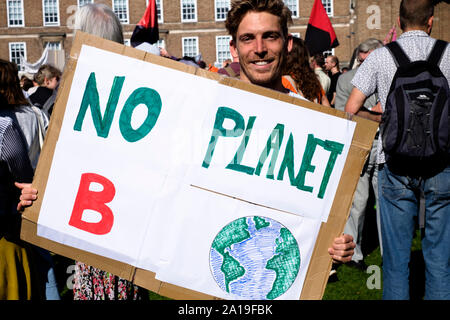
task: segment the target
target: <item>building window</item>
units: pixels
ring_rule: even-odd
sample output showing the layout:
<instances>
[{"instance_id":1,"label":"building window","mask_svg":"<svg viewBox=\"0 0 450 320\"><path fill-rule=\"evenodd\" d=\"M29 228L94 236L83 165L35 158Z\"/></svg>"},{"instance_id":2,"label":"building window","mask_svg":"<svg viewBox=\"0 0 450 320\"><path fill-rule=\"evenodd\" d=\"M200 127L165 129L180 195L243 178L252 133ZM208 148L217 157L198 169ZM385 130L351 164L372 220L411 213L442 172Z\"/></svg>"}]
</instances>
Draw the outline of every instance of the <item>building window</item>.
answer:
<instances>
[{"instance_id":1,"label":"building window","mask_svg":"<svg viewBox=\"0 0 450 320\"><path fill-rule=\"evenodd\" d=\"M284 0L284 2L289 9L291 10L292 16L294 18L298 18L299 16L299 7L298 0Z\"/></svg>"},{"instance_id":2,"label":"building window","mask_svg":"<svg viewBox=\"0 0 450 320\"><path fill-rule=\"evenodd\" d=\"M230 0L215 0L215 17L216 21L223 21L226 19L228 11L229 11L230 7Z\"/></svg>"},{"instance_id":3,"label":"building window","mask_svg":"<svg viewBox=\"0 0 450 320\"><path fill-rule=\"evenodd\" d=\"M78 0L78 7L80 8L85 5L88 4L95 2L92 0Z\"/></svg>"},{"instance_id":4,"label":"building window","mask_svg":"<svg viewBox=\"0 0 450 320\"><path fill-rule=\"evenodd\" d=\"M59 26L59 1L57 0L43 0L43 14L44 26Z\"/></svg>"},{"instance_id":5,"label":"building window","mask_svg":"<svg viewBox=\"0 0 450 320\"><path fill-rule=\"evenodd\" d=\"M156 42L158 43L156 43L159 48L161 48L165 49L166 47L166 45L164 39L161 39Z\"/></svg>"},{"instance_id":6,"label":"building window","mask_svg":"<svg viewBox=\"0 0 450 320\"><path fill-rule=\"evenodd\" d=\"M322 53L325 58L331 55L335 55L335 49L333 48L330 50L325 51Z\"/></svg>"},{"instance_id":7,"label":"building window","mask_svg":"<svg viewBox=\"0 0 450 320\"><path fill-rule=\"evenodd\" d=\"M196 22L197 20L197 16L196 9L197 5L196 4L196 0L181 0L181 17L182 17L181 21L184 22Z\"/></svg>"},{"instance_id":8,"label":"building window","mask_svg":"<svg viewBox=\"0 0 450 320\"><path fill-rule=\"evenodd\" d=\"M156 4L157 14L158 19L158 23L163 23L164 19L163 18L163 0L155 0ZM150 0L146 0L146 5L148 8L149 1Z\"/></svg>"},{"instance_id":9,"label":"building window","mask_svg":"<svg viewBox=\"0 0 450 320\"><path fill-rule=\"evenodd\" d=\"M182 55L185 56L194 57L198 55L198 37L184 37L186 38L182 38Z\"/></svg>"},{"instance_id":10,"label":"building window","mask_svg":"<svg viewBox=\"0 0 450 320\"><path fill-rule=\"evenodd\" d=\"M333 16L333 1L331 0L322 0L322 3L328 16Z\"/></svg>"},{"instance_id":11,"label":"building window","mask_svg":"<svg viewBox=\"0 0 450 320\"><path fill-rule=\"evenodd\" d=\"M228 59L232 59L232 57L230 51L230 45L229 45L231 38L231 36L217 36L216 39L216 61L220 63Z\"/></svg>"},{"instance_id":12,"label":"building window","mask_svg":"<svg viewBox=\"0 0 450 320\"><path fill-rule=\"evenodd\" d=\"M48 46L48 49L51 50L60 50L62 49L61 44L61 42L59 41L49 41L45 43L44 48Z\"/></svg>"},{"instance_id":13,"label":"building window","mask_svg":"<svg viewBox=\"0 0 450 320\"><path fill-rule=\"evenodd\" d=\"M300 33L296 32L292 32L291 34L293 37L297 37L297 38L301 39L301 37Z\"/></svg>"},{"instance_id":14,"label":"building window","mask_svg":"<svg viewBox=\"0 0 450 320\"><path fill-rule=\"evenodd\" d=\"M7 0L7 8L8 22L8 26L12 26L23 27L24 25L24 17L23 4L23 0Z\"/></svg>"},{"instance_id":15,"label":"building window","mask_svg":"<svg viewBox=\"0 0 450 320\"><path fill-rule=\"evenodd\" d=\"M113 0L113 10L119 19L121 23L128 24L129 22L129 12L128 8L129 8L128 4L128 0Z\"/></svg>"},{"instance_id":16,"label":"building window","mask_svg":"<svg viewBox=\"0 0 450 320\"><path fill-rule=\"evenodd\" d=\"M17 65L19 70L22 71L24 70L24 66L21 63L21 55L25 60L26 58L26 43L24 42L11 42L10 44L9 42L9 47L10 61L16 64Z\"/></svg>"}]
</instances>

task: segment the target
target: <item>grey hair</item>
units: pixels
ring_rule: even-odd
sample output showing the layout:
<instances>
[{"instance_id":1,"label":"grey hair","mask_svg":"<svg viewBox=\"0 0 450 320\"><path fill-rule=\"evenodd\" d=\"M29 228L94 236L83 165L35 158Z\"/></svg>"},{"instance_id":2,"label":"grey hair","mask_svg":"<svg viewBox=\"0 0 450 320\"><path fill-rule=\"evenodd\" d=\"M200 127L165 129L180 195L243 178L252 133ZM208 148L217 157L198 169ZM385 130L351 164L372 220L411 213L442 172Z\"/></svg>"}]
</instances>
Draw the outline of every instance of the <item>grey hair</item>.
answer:
<instances>
[{"instance_id":1,"label":"grey hair","mask_svg":"<svg viewBox=\"0 0 450 320\"><path fill-rule=\"evenodd\" d=\"M91 4L87 4L78 9L75 14L74 29L98 36L105 39L114 41L122 44L124 43L122 26L118 18L112 10L111 8L104 4L98 3Z\"/></svg>"},{"instance_id":2,"label":"grey hair","mask_svg":"<svg viewBox=\"0 0 450 320\"><path fill-rule=\"evenodd\" d=\"M383 42L382 42L379 40L374 38L370 38L362 42L358 47L358 52L366 53L372 50L374 50L378 48L383 47Z\"/></svg>"}]
</instances>

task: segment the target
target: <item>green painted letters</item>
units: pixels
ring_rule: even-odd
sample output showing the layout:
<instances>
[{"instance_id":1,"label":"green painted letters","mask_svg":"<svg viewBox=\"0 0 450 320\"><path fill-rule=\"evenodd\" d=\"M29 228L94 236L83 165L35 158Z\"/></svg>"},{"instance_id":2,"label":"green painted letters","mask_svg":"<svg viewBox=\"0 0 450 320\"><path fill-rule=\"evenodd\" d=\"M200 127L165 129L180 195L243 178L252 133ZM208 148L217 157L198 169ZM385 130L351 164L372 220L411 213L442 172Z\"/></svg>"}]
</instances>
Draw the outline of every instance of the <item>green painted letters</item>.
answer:
<instances>
[{"instance_id":1,"label":"green painted letters","mask_svg":"<svg viewBox=\"0 0 450 320\"><path fill-rule=\"evenodd\" d=\"M315 168L311 163L311 161L317 145L319 145L331 153L327 163L322 181L319 189L318 198L323 199L326 189L338 155L342 153L343 147L344 145L340 143L328 140L323 140L316 138L311 134L309 134L299 173L296 178L297 188L304 191L312 192L313 187L309 186L305 186L305 177L307 172L314 172Z\"/></svg>"},{"instance_id":2,"label":"green painted letters","mask_svg":"<svg viewBox=\"0 0 450 320\"><path fill-rule=\"evenodd\" d=\"M119 126L123 137L129 142L135 142L146 136L153 128L160 114L162 104L160 96L158 92L149 88L142 87L133 91L127 100L122 110L119 121ZM144 104L148 109L148 113L146 118L140 127L136 130L131 127L131 119L134 109L140 104Z\"/></svg>"},{"instance_id":3,"label":"green painted letters","mask_svg":"<svg viewBox=\"0 0 450 320\"><path fill-rule=\"evenodd\" d=\"M284 124L277 124L273 130L270 136L267 141L266 146L260 156L257 166L255 170L255 175L259 176L264 163L273 147L273 151L266 177L270 179L275 179L273 174L275 163L277 159L280 147L283 139L284 133Z\"/></svg>"},{"instance_id":4,"label":"green painted letters","mask_svg":"<svg viewBox=\"0 0 450 320\"><path fill-rule=\"evenodd\" d=\"M229 169L237 171L246 173L250 175L252 175L253 174L255 169L251 167L243 165L241 165L241 162L247 146L253 126L254 122L256 119L256 117L252 116L249 119L245 132L240 145L234 157L231 162L227 165L226 169Z\"/></svg>"},{"instance_id":5,"label":"green painted letters","mask_svg":"<svg viewBox=\"0 0 450 320\"><path fill-rule=\"evenodd\" d=\"M115 76L107 104L104 117L102 117L100 109L100 103L95 74L93 71L89 77L86 86L79 112L74 125L74 130L81 131L82 126L88 107L90 107L93 121L98 136L107 139L118 101L125 77L121 77Z\"/></svg>"},{"instance_id":6,"label":"green painted letters","mask_svg":"<svg viewBox=\"0 0 450 320\"><path fill-rule=\"evenodd\" d=\"M263 167L272 150L272 154L266 176L269 179L274 179L274 170L284 135L285 125L278 123L272 131L260 156L256 168L240 164L245 153L256 118L256 116L250 116L244 133L245 121L241 114L233 109L225 107L219 107L216 114L213 131L202 166L205 168L209 167L215 147L219 137L237 137L243 135L241 143L232 160L225 168L252 175L260 175ZM333 170L338 156L342 153L344 145L335 141L316 139L313 134L308 134L306 145L298 173L295 176L294 161L294 139L291 132L286 145L284 156L279 169L278 174L276 179L281 182L284 178L284 174L287 168L290 184L300 190L311 193L313 192L314 186L305 185L306 177L307 173L314 173L316 168L312 163L313 157L318 145L330 153L325 169L319 189L317 197L323 199ZM235 124L233 129L226 129L222 126L226 118L233 120Z\"/></svg>"},{"instance_id":7,"label":"green painted letters","mask_svg":"<svg viewBox=\"0 0 450 320\"><path fill-rule=\"evenodd\" d=\"M293 137L292 133L290 133L285 152L283 160L280 166L279 172L277 178L277 180L283 180L286 168L288 169L288 173L291 186L296 186L296 180L294 168L294 162Z\"/></svg>"},{"instance_id":8,"label":"green painted letters","mask_svg":"<svg viewBox=\"0 0 450 320\"><path fill-rule=\"evenodd\" d=\"M208 168L211 162L215 147L219 137L237 137L243 134L245 126L244 117L243 119L242 115L233 109L225 107L219 107L217 111L212 133L208 148L202 164L203 168ZM234 121L236 126L231 130L223 128L223 123L226 118Z\"/></svg>"},{"instance_id":9,"label":"green painted letters","mask_svg":"<svg viewBox=\"0 0 450 320\"><path fill-rule=\"evenodd\" d=\"M337 159L337 156L342 153L344 145L340 143L332 141L326 140L323 145L324 149L328 151L330 151L330 155L319 190L318 197L319 198L323 199L330 177Z\"/></svg>"}]
</instances>

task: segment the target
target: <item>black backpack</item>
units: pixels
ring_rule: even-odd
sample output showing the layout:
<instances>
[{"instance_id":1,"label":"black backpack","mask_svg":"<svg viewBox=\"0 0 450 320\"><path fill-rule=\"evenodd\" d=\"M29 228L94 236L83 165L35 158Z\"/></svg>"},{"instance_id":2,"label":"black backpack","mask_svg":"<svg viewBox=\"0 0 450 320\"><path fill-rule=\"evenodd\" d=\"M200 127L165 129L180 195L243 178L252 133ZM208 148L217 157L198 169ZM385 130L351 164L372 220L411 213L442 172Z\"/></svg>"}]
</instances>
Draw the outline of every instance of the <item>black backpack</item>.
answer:
<instances>
[{"instance_id":1,"label":"black backpack","mask_svg":"<svg viewBox=\"0 0 450 320\"><path fill-rule=\"evenodd\" d=\"M397 42L391 42L387 46L392 55L397 66L397 70L394 76L387 99L380 126L383 149L386 155L386 159L397 157L420 161L424 159L441 155L449 155L449 98L450 92L447 80L439 68L439 63L447 46L447 41L437 40L427 60L411 62Z\"/></svg>"}]
</instances>

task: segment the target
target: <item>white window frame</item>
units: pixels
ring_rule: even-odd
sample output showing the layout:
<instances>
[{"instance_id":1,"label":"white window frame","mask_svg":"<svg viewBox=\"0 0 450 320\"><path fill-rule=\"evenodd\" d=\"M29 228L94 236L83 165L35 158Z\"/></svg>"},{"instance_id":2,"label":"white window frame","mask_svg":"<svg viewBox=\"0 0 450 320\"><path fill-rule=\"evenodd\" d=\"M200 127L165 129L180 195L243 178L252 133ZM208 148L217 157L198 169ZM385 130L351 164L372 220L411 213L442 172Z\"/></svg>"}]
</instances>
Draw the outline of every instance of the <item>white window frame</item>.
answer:
<instances>
[{"instance_id":1,"label":"white window frame","mask_svg":"<svg viewBox=\"0 0 450 320\"><path fill-rule=\"evenodd\" d=\"M23 0L19 0L21 5L22 24L10 24L10 9L9 2L10 1L6 0L7 8L7 17L8 27L23 27L25 26L25 22L24 7Z\"/></svg>"},{"instance_id":2,"label":"white window frame","mask_svg":"<svg viewBox=\"0 0 450 320\"><path fill-rule=\"evenodd\" d=\"M52 44L49 46L49 50L62 50L62 45L61 41L46 41L44 47L44 48L47 47L48 44ZM57 48L54 48L55 47Z\"/></svg>"},{"instance_id":3,"label":"white window frame","mask_svg":"<svg viewBox=\"0 0 450 320\"><path fill-rule=\"evenodd\" d=\"M226 19L227 13L226 13L224 18L220 18L219 19L217 10L219 9L218 4L225 4L223 3L228 2L228 11L230 8L231 4L231 0L214 0L214 6L215 4L214 11L215 21L225 21ZM221 6L220 8L222 8Z\"/></svg>"},{"instance_id":4,"label":"white window frame","mask_svg":"<svg viewBox=\"0 0 450 320\"><path fill-rule=\"evenodd\" d=\"M163 0L155 0L157 8L158 11L159 9L159 14L157 14L158 19L158 23L162 23L164 22L163 11ZM146 0L146 7L148 7L149 1L150 0Z\"/></svg>"},{"instance_id":5,"label":"white window frame","mask_svg":"<svg viewBox=\"0 0 450 320\"><path fill-rule=\"evenodd\" d=\"M199 53L199 41L197 36L193 36L195 37L182 37L181 42L182 40L182 57L187 56L194 57L198 55ZM185 40L195 40L196 46L196 53L193 55L188 55L186 54L185 45Z\"/></svg>"},{"instance_id":6,"label":"white window frame","mask_svg":"<svg viewBox=\"0 0 450 320\"><path fill-rule=\"evenodd\" d=\"M119 21L123 24L129 24L130 18L130 13L129 15L130 10L129 9L129 0L125 0L126 4L126 20L121 20L117 14L116 11L115 1L113 0L112 1L112 9L113 11L119 19Z\"/></svg>"},{"instance_id":7,"label":"white window frame","mask_svg":"<svg viewBox=\"0 0 450 320\"><path fill-rule=\"evenodd\" d=\"M166 44L164 39L159 39L156 44L158 44L156 45L160 48L166 49Z\"/></svg>"},{"instance_id":8,"label":"white window frame","mask_svg":"<svg viewBox=\"0 0 450 320\"><path fill-rule=\"evenodd\" d=\"M299 0L289 0L291 1L284 0L285 3L291 11L292 13L292 18L299 18L300 14L299 4ZM294 11L291 9L292 5L295 5L296 7L296 11L294 15Z\"/></svg>"},{"instance_id":9,"label":"white window frame","mask_svg":"<svg viewBox=\"0 0 450 320\"><path fill-rule=\"evenodd\" d=\"M333 55L334 57L335 53L335 48L330 49L332 50L327 50L323 52L322 53L325 58L330 55Z\"/></svg>"},{"instance_id":10,"label":"white window frame","mask_svg":"<svg viewBox=\"0 0 450 320\"><path fill-rule=\"evenodd\" d=\"M42 0L42 8L43 22L43 26L60 26L60 13L59 0L54 0L56 1L57 15L57 22L46 22L45 19L45 0Z\"/></svg>"},{"instance_id":11,"label":"white window frame","mask_svg":"<svg viewBox=\"0 0 450 320\"><path fill-rule=\"evenodd\" d=\"M332 0L322 0L322 3L328 16L333 16L334 14L334 1ZM329 8L329 10L326 9Z\"/></svg>"},{"instance_id":12,"label":"white window frame","mask_svg":"<svg viewBox=\"0 0 450 320\"><path fill-rule=\"evenodd\" d=\"M218 35L220 36L216 36L216 62L221 63L226 60L229 59L233 60L229 47L230 47L229 44L232 38L231 36L227 35ZM227 46L228 50L227 49L228 56L221 59L219 53L219 46L222 44L219 44L219 39L225 39L222 41L225 41Z\"/></svg>"},{"instance_id":13,"label":"white window frame","mask_svg":"<svg viewBox=\"0 0 450 320\"><path fill-rule=\"evenodd\" d=\"M94 3L94 0L88 0L89 2L82 4L84 5L90 3ZM79 9L81 6L80 4L80 0L77 0L77 5Z\"/></svg>"},{"instance_id":14,"label":"white window frame","mask_svg":"<svg viewBox=\"0 0 450 320\"><path fill-rule=\"evenodd\" d=\"M27 49L26 42L9 42L9 61L17 64L19 71L23 71L24 67L20 64L20 54L19 57L19 62L13 61L12 52L12 47L15 45L23 45L24 50L23 53L24 53L23 56L26 61L27 57Z\"/></svg>"},{"instance_id":15,"label":"white window frame","mask_svg":"<svg viewBox=\"0 0 450 320\"><path fill-rule=\"evenodd\" d=\"M197 0L180 0L180 6L181 22L197 22L198 16L197 12L198 12ZM184 19L183 16L183 3L185 2L189 2L189 4L192 3L194 4L194 18L190 19Z\"/></svg>"}]
</instances>

